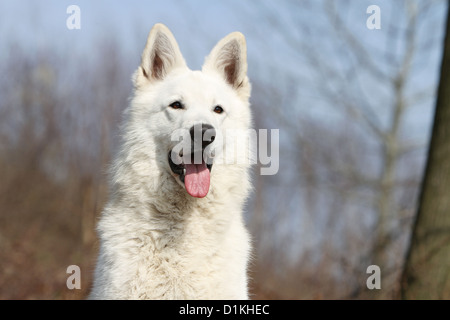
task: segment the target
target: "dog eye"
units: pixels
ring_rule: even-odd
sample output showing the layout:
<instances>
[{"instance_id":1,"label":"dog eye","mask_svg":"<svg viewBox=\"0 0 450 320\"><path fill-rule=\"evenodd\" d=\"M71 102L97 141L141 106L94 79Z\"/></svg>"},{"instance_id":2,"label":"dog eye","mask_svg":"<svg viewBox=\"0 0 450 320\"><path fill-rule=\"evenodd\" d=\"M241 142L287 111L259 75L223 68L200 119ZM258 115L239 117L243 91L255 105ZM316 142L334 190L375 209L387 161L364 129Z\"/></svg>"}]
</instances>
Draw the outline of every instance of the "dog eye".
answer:
<instances>
[{"instance_id":1,"label":"dog eye","mask_svg":"<svg viewBox=\"0 0 450 320\"><path fill-rule=\"evenodd\" d=\"M222 107L220 106L216 106L213 111L219 114L223 112L224 111Z\"/></svg>"},{"instance_id":2,"label":"dog eye","mask_svg":"<svg viewBox=\"0 0 450 320\"><path fill-rule=\"evenodd\" d=\"M169 106L174 109L182 109L184 108L181 102L177 101L174 102L169 105Z\"/></svg>"}]
</instances>

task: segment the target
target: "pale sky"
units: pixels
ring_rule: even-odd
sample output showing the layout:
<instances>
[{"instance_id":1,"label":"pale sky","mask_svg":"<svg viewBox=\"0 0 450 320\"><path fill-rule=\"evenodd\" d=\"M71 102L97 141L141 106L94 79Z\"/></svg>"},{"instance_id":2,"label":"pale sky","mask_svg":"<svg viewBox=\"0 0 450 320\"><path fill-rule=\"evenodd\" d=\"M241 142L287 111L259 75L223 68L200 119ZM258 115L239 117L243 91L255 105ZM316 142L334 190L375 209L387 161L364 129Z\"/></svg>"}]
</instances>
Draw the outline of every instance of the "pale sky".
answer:
<instances>
[{"instance_id":1,"label":"pale sky","mask_svg":"<svg viewBox=\"0 0 450 320\"><path fill-rule=\"evenodd\" d=\"M276 86L284 87L288 77L308 83L315 71L302 57L300 49L290 46L274 27L274 22L267 19L265 11L276 11L276 24L281 24L294 38L307 43L318 50L325 62L338 68L345 67L345 63L337 58L333 41L335 36L329 28L329 22L324 12L329 5L322 1L295 1L301 4L293 10L290 1L251 1L223 0L209 1L205 0L185 1L180 0L160 1L133 0L129 1L83 0L74 1L46 0L35 1L29 0L0 0L0 58L13 42L33 52L39 52L40 48L49 48L55 50L82 52L88 58L91 51L96 50L99 40L108 36L117 40L129 59L123 64L137 66L149 30L157 21L166 24L173 32L189 66L193 69L200 68L204 58L218 40L230 32L241 31L247 37L249 68L251 78ZM387 50L394 56L399 56L398 44L393 46L386 40L393 27L402 28L402 14L393 10L392 1L382 0L351 1L341 0L333 2L342 16L346 25L365 48L369 55L375 55ZM429 13L430 26L418 31L423 39L435 39L435 50L421 56L422 70L412 78L409 90L413 92L421 88L436 86L440 57L440 48L445 10L445 1L438 1L441 8ZM325 120L334 110L322 105L320 93L299 86L299 91L305 105L315 105L314 109L306 107L303 112L316 113ZM374 3L381 8L381 30L368 30L366 26L368 15L365 10ZM66 12L67 7L73 4L78 5L81 12L81 30L67 30L66 21L69 16ZM411 113L410 121L419 128L419 133L427 130L431 116L430 108ZM375 88L380 84L370 82L368 78L360 81L370 89ZM386 60L375 61L377 68L385 69L389 66ZM301 21L310 31L298 29L296 21ZM382 106L377 112L383 113Z\"/></svg>"}]
</instances>

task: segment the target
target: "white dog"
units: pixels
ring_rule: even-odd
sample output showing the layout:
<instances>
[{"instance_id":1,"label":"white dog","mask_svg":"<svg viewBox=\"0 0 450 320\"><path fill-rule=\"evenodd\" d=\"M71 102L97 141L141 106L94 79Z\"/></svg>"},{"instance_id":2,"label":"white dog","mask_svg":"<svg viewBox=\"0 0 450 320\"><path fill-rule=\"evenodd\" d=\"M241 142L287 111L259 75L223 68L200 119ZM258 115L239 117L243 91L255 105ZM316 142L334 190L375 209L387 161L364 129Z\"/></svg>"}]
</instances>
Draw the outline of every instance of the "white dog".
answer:
<instances>
[{"instance_id":1,"label":"white dog","mask_svg":"<svg viewBox=\"0 0 450 320\"><path fill-rule=\"evenodd\" d=\"M172 33L161 23L151 29L142 57L141 65L134 74L134 94L122 125L122 144L110 170L110 197L98 225L100 248L92 291L89 298L94 299L248 299L247 268L251 248L249 236L244 224L242 211L250 189L249 162L232 163L216 161L219 154L223 154L230 142L220 137L227 130L245 130L251 127L251 117L249 104L250 86L247 76L246 45L244 36L238 32L231 33L219 42L206 59L201 71L192 71L187 67ZM182 149L179 138L174 137L177 132L185 132ZM201 150L200 160L191 161Z\"/></svg>"}]
</instances>

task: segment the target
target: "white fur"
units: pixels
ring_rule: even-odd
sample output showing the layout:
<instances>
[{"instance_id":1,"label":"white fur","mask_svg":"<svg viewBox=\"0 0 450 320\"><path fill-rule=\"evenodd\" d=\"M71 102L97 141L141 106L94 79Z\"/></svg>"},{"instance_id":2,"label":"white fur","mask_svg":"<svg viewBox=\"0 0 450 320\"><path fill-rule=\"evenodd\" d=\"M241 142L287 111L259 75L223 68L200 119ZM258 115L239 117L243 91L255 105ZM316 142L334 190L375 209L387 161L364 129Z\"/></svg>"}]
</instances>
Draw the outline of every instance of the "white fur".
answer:
<instances>
[{"instance_id":1,"label":"white fur","mask_svg":"<svg viewBox=\"0 0 450 320\"><path fill-rule=\"evenodd\" d=\"M247 164L214 164L211 173L210 188L206 198L191 197L175 174L171 170L167 159L168 153L174 145L170 138L173 131L179 128L189 128L196 122L210 123L218 130L251 128L251 117L249 105L250 85L246 74L247 68L245 39L241 33L232 33L219 42L205 61L202 71L191 71L186 65L173 36L164 25L158 24L151 29L142 57L141 65L134 74L134 94L122 125L122 144L110 170L110 196L97 227L100 243L100 250L90 299L248 299L247 268L250 251L250 239L244 225L242 211L251 186ZM186 110L175 110L167 106L175 100L182 100ZM219 115L211 110L216 105L223 106L225 113ZM235 72L226 67L234 62Z\"/></svg>"}]
</instances>

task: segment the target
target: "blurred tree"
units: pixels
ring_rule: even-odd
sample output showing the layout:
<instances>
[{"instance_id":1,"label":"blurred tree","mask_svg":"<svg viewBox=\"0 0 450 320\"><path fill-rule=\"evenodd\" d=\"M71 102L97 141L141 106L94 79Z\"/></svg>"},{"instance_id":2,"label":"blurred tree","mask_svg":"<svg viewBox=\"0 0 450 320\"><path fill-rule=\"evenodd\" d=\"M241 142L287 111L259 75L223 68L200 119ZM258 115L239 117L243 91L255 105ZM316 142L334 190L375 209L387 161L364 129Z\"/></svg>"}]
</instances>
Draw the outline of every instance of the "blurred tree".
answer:
<instances>
[{"instance_id":1,"label":"blurred tree","mask_svg":"<svg viewBox=\"0 0 450 320\"><path fill-rule=\"evenodd\" d=\"M441 69L441 73L432 134L418 212L414 226L411 244L406 262L403 276L402 297L406 299L450 299L450 169L450 18L450 9L447 14L447 24Z\"/></svg>"},{"instance_id":2,"label":"blurred tree","mask_svg":"<svg viewBox=\"0 0 450 320\"><path fill-rule=\"evenodd\" d=\"M9 47L0 71L6 77L0 78L0 299L82 299L89 290L96 248L95 221L106 197L107 187L104 172L107 166L118 121L127 103L127 97L132 87L129 77L134 67L134 60L126 65L122 49L113 39L106 36L96 42L96 50L85 55L62 42L54 43L55 47L45 46L41 49L29 49L26 45L15 42ZM81 290L68 290L66 286L67 265L79 265L83 272Z\"/></svg>"},{"instance_id":3,"label":"blurred tree","mask_svg":"<svg viewBox=\"0 0 450 320\"><path fill-rule=\"evenodd\" d=\"M418 81L432 76L430 67L439 37L430 37L430 30L435 30L442 21L438 15L443 1L410 1L382 2L382 30L367 30L364 13L371 2L341 1L287 1L284 6L266 2L252 8L270 27L252 28L253 36L265 39L269 33L272 39L262 51L258 77L253 77L252 103L258 111L255 116L256 126L281 128L281 170L277 177L256 177L254 213L250 220L261 263L261 283L272 283L303 297L350 298L364 297L390 299L397 296L405 251L415 208L425 152L426 133L418 138L410 124L411 117L421 108L422 115L432 102L435 91L434 81ZM367 266L379 265L382 273L382 290L369 290L365 287ZM291 53L291 59L285 59L286 69L282 70L279 63L267 75L263 74L279 56L280 51ZM288 265L291 273L277 274L287 280L282 283L267 276L271 268L284 268ZM275 240L266 237L270 232Z\"/></svg>"}]
</instances>

